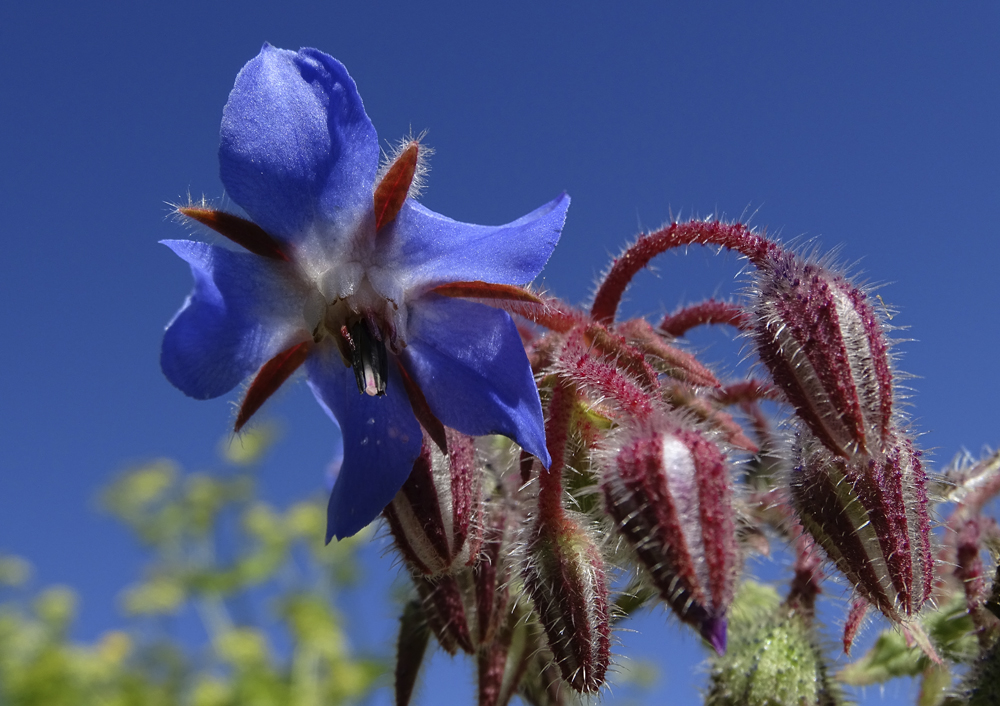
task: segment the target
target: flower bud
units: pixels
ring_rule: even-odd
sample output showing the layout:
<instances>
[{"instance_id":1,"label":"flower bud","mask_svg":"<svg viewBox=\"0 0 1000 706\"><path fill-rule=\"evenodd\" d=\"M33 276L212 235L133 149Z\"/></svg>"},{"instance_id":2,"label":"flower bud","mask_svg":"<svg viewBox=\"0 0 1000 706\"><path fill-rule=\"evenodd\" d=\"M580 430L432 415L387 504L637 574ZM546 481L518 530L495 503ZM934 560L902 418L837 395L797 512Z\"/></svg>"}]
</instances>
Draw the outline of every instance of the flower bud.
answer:
<instances>
[{"instance_id":1,"label":"flower bud","mask_svg":"<svg viewBox=\"0 0 1000 706\"><path fill-rule=\"evenodd\" d=\"M893 621L904 621L917 613L930 594L933 580L933 560L930 543L930 524L925 474L909 439L897 438L887 453L874 456L858 455L849 460L836 456L805 433L800 441L799 458L791 479L792 501L803 526L824 550L829 558L854 586L860 595Z\"/></svg>"},{"instance_id":2,"label":"flower bud","mask_svg":"<svg viewBox=\"0 0 1000 706\"><path fill-rule=\"evenodd\" d=\"M426 442L407 481L384 511L392 535L407 564L415 575L437 576L473 564L482 541L482 527L481 516L483 503L476 465L475 451L472 439L449 429L447 433L448 455L441 453L435 445Z\"/></svg>"},{"instance_id":3,"label":"flower bud","mask_svg":"<svg viewBox=\"0 0 1000 706\"><path fill-rule=\"evenodd\" d=\"M603 685L610 658L609 594L603 558L591 537L577 521L567 514L556 521L539 523L527 549L527 562L524 568L524 581L547 637L550 648L564 680L578 692L595 692Z\"/></svg>"},{"instance_id":4,"label":"flower bud","mask_svg":"<svg viewBox=\"0 0 1000 706\"><path fill-rule=\"evenodd\" d=\"M749 583L742 590L734 608L729 649L713 660L710 685L705 701L706 706L835 706L841 702L838 692L828 675L823 653L817 644L813 629L803 615L785 605L778 605L778 596L772 590ZM755 594L749 603L745 598L750 591Z\"/></svg>"},{"instance_id":5,"label":"flower bud","mask_svg":"<svg viewBox=\"0 0 1000 706\"><path fill-rule=\"evenodd\" d=\"M509 613L509 583L512 565L511 557L513 538L513 530L510 513L502 502L496 502L490 507L481 550L473 569L473 578L475 589L477 631L474 637L480 645L487 645L493 642Z\"/></svg>"},{"instance_id":6,"label":"flower bud","mask_svg":"<svg viewBox=\"0 0 1000 706\"><path fill-rule=\"evenodd\" d=\"M761 267L754 313L755 319L752 336L761 360L809 430L832 452L845 458L857 453L874 454L886 448L892 422L893 380L884 326L860 288L817 263L808 262L793 253L784 253Z\"/></svg>"},{"instance_id":7,"label":"flower bud","mask_svg":"<svg viewBox=\"0 0 1000 706\"><path fill-rule=\"evenodd\" d=\"M726 642L726 611L732 598L737 557L737 547L728 468L725 457L717 445L698 432L662 420L651 427L638 430L627 437L614 458L606 466L601 484L607 511L646 569L653 584L680 619L694 626L719 653L725 652Z\"/></svg>"},{"instance_id":8,"label":"flower bud","mask_svg":"<svg viewBox=\"0 0 1000 706\"><path fill-rule=\"evenodd\" d=\"M434 633L441 647L452 656L460 649L471 654L475 652L472 636L475 632L475 626L470 627L469 618L475 618L475 612L467 607L470 596L470 570L455 574L443 574L434 578L414 575L413 579L428 625Z\"/></svg>"}]
</instances>

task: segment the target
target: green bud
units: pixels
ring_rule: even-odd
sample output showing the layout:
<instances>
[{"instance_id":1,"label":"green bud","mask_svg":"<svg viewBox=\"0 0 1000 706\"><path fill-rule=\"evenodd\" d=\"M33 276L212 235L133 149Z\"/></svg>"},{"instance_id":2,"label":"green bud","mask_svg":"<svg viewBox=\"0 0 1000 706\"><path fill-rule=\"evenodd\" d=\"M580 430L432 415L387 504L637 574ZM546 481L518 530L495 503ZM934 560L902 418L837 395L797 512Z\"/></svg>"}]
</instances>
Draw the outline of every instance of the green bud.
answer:
<instances>
[{"instance_id":1,"label":"green bud","mask_svg":"<svg viewBox=\"0 0 1000 706\"><path fill-rule=\"evenodd\" d=\"M828 676L825 662L811 626L802 615L781 604L776 591L747 581L741 589L732 607L729 628L729 644L725 654L713 656L710 686L705 702L707 706L835 706L841 702L838 692Z\"/></svg>"}]
</instances>

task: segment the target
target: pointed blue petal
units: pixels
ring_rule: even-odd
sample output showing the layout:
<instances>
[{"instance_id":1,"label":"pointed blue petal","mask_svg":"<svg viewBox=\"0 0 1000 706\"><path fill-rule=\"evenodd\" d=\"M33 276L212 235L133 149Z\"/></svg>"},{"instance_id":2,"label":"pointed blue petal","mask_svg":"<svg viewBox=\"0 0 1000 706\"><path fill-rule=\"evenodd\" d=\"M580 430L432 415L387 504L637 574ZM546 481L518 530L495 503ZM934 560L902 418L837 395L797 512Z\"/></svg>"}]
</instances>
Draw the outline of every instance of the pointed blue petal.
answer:
<instances>
[{"instance_id":1,"label":"pointed blue petal","mask_svg":"<svg viewBox=\"0 0 1000 706\"><path fill-rule=\"evenodd\" d=\"M167 327L161 349L161 367L167 378L187 395L200 399L214 398L228 392L276 354L311 336L303 316L304 292L289 264L198 242L180 240L163 242L190 265L195 281L194 290Z\"/></svg>"},{"instance_id":2,"label":"pointed blue petal","mask_svg":"<svg viewBox=\"0 0 1000 706\"><path fill-rule=\"evenodd\" d=\"M328 507L327 543L333 538L342 539L355 534L375 519L406 481L421 450L422 432L414 416L395 360L390 361L386 394L378 398L359 393L353 370L344 364L334 344L328 340L320 344L306 363L311 387L318 401L340 426L343 439L343 462L332 491Z\"/></svg>"},{"instance_id":3,"label":"pointed blue petal","mask_svg":"<svg viewBox=\"0 0 1000 706\"><path fill-rule=\"evenodd\" d=\"M550 460L545 444L543 416L537 388L519 335L508 313L482 304L427 294L412 305L408 326L408 344L402 355L406 369L418 384L434 414L447 426L468 435L475 436L497 433L509 437L549 466Z\"/></svg>"},{"instance_id":4,"label":"pointed blue petal","mask_svg":"<svg viewBox=\"0 0 1000 706\"><path fill-rule=\"evenodd\" d=\"M293 52L265 45L259 54L240 71L224 111L221 131L220 174L229 196L262 228L282 241L294 243L306 235L310 224L321 222L347 227L372 210L373 190L379 155L377 135L364 109L355 84L341 63L314 48Z\"/></svg>"},{"instance_id":5,"label":"pointed blue petal","mask_svg":"<svg viewBox=\"0 0 1000 706\"><path fill-rule=\"evenodd\" d=\"M502 284L523 285L532 281L547 262L560 236L570 199L565 193L548 204L513 222L502 226L480 226L455 221L427 209L412 199L407 199L393 224L388 246L394 250L390 256L406 274L410 286L461 281L483 281Z\"/></svg>"}]
</instances>

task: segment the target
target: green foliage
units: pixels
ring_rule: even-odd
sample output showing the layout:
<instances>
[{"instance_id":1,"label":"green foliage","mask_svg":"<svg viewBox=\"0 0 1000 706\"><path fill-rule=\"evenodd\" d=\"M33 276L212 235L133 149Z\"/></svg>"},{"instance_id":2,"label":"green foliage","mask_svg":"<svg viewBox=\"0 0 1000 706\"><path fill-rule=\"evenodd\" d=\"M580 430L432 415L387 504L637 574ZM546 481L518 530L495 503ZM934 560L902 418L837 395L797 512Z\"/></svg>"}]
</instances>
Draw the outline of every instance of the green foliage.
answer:
<instances>
[{"instance_id":1,"label":"green foliage","mask_svg":"<svg viewBox=\"0 0 1000 706\"><path fill-rule=\"evenodd\" d=\"M170 460L159 460L125 472L101 495L104 507L131 529L152 555L144 579L125 589L120 603L132 626L126 631L109 631L90 644L73 643L67 636L77 609L75 593L59 586L43 590L31 601L18 597L32 572L27 562L16 557L0 556L0 591L6 590L9 598L0 605L0 706L333 706L361 701L387 671L383 660L354 655L335 605L338 590L358 578L354 555L361 538L324 546L325 513L322 499L299 502L281 511L256 497L252 467L276 434L266 427L223 447L229 470L211 474L185 473ZM165 632L164 617L186 613L199 615L206 630L206 645L199 650L172 642ZM269 597L269 612L278 625L236 624L229 610L230 603L259 601L261 595ZM272 640L280 635L290 647L285 655L275 648Z\"/></svg>"}]
</instances>

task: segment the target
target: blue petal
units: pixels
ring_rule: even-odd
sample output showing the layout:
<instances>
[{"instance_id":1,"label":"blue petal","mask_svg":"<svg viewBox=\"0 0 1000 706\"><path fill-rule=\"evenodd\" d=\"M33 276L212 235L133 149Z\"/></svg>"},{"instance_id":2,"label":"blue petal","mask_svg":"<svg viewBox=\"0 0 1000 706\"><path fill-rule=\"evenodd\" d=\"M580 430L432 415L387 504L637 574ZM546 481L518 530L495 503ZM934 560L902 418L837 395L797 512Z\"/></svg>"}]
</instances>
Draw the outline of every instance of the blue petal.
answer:
<instances>
[{"instance_id":1,"label":"blue petal","mask_svg":"<svg viewBox=\"0 0 1000 706\"><path fill-rule=\"evenodd\" d=\"M279 352L311 336L303 315L304 292L289 264L198 242L180 240L162 242L190 264L195 281L194 290L166 329L161 352L161 367L167 378L187 395L200 399L214 398L229 391Z\"/></svg>"},{"instance_id":2,"label":"blue petal","mask_svg":"<svg viewBox=\"0 0 1000 706\"><path fill-rule=\"evenodd\" d=\"M482 226L457 222L427 209L412 199L407 199L392 226L390 247L397 249L391 256L405 272L410 285L479 280L493 283L519 285L530 283L543 268L558 241L570 199L564 194L551 202L514 222L501 226Z\"/></svg>"},{"instance_id":3,"label":"blue petal","mask_svg":"<svg viewBox=\"0 0 1000 706\"><path fill-rule=\"evenodd\" d=\"M328 340L319 345L307 361L310 386L319 402L341 427L344 445L343 462L332 491L328 507L327 542L334 537L341 539L355 534L375 519L394 497L408 477L422 447L422 431L412 411L401 376L394 360L390 362L386 394L380 397L370 397L359 392L353 370L344 364L334 344Z\"/></svg>"},{"instance_id":4,"label":"blue petal","mask_svg":"<svg viewBox=\"0 0 1000 706\"><path fill-rule=\"evenodd\" d=\"M468 435L475 436L497 433L509 437L549 466L550 458L545 445L544 422L538 393L520 337L508 313L482 304L427 294L412 305L408 325L408 344L402 355L406 369L418 384L434 414L447 426Z\"/></svg>"},{"instance_id":5,"label":"blue petal","mask_svg":"<svg viewBox=\"0 0 1000 706\"><path fill-rule=\"evenodd\" d=\"M317 50L286 51L265 44L259 55L241 69L224 111L221 132L220 175L229 195L264 230L288 243L302 239L311 223L322 221L347 227L372 209L373 190L379 155L377 135L364 109L355 84L341 63Z\"/></svg>"}]
</instances>

